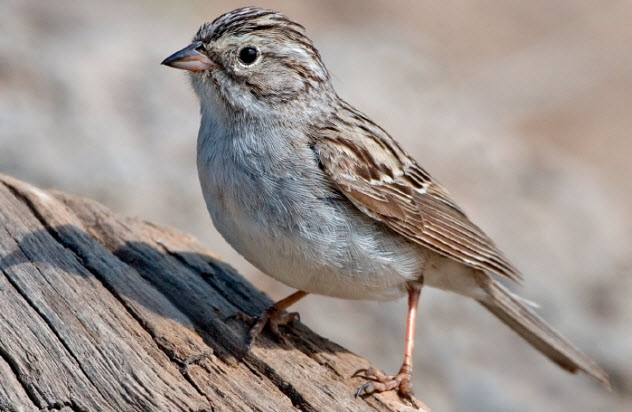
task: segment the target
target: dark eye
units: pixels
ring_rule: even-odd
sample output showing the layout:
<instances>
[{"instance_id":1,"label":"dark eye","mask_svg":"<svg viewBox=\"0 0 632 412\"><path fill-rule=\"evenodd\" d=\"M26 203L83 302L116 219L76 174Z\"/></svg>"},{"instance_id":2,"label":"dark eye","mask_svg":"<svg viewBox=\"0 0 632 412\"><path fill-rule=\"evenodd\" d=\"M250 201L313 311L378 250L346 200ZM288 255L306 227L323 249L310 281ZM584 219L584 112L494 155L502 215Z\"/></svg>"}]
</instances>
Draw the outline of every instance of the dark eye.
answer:
<instances>
[{"instance_id":1,"label":"dark eye","mask_svg":"<svg viewBox=\"0 0 632 412\"><path fill-rule=\"evenodd\" d=\"M249 65L253 63L256 59L258 55L258 51L255 48L251 47L245 47L240 51L239 56L239 60L246 65Z\"/></svg>"}]
</instances>

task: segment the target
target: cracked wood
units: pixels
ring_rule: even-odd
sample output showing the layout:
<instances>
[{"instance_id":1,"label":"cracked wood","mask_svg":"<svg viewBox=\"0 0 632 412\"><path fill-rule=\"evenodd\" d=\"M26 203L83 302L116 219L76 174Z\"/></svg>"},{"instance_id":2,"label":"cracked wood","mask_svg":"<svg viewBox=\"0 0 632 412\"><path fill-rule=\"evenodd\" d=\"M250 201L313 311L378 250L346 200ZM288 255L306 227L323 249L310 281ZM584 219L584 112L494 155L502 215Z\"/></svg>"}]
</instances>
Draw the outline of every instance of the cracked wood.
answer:
<instances>
[{"instance_id":1,"label":"cracked wood","mask_svg":"<svg viewBox=\"0 0 632 412\"><path fill-rule=\"evenodd\" d=\"M257 316L271 301L190 236L142 220L118 216L96 202L53 191L45 191L0 174L0 382L0 410L118 410L141 411L157 410L322 411L388 411L409 409L393 392L359 399L352 396L361 380L349 378L355 369L370 366L367 361L315 334L302 324L287 333L292 347L281 347L266 336L259 340L251 352L244 353L245 325L229 317L238 311Z\"/></svg>"}]
</instances>

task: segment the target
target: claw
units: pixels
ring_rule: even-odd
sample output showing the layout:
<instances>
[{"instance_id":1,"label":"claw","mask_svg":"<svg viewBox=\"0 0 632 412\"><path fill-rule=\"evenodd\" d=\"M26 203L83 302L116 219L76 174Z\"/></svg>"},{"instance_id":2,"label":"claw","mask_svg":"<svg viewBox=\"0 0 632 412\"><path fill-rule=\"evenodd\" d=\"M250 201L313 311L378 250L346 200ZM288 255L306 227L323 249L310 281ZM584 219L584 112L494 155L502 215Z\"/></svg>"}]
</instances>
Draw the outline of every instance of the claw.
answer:
<instances>
[{"instance_id":1,"label":"claw","mask_svg":"<svg viewBox=\"0 0 632 412\"><path fill-rule=\"evenodd\" d=\"M252 348L254 343L254 339L252 337L248 336L244 339L245 353L248 353Z\"/></svg>"},{"instance_id":2,"label":"claw","mask_svg":"<svg viewBox=\"0 0 632 412\"><path fill-rule=\"evenodd\" d=\"M364 393L369 394L373 392L375 388L373 382L367 382L365 383L359 387L355 395L356 398L363 395Z\"/></svg>"},{"instance_id":3,"label":"claw","mask_svg":"<svg viewBox=\"0 0 632 412\"><path fill-rule=\"evenodd\" d=\"M369 369L367 368L360 368L353 373L351 377L353 378L355 377L359 377L363 378L368 379L367 375L369 371ZM359 374L362 373L362 375Z\"/></svg>"},{"instance_id":4,"label":"claw","mask_svg":"<svg viewBox=\"0 0 632 412\"><path fill-rule=\"evenodd\" d=\"M355 371L352 377L359 377L370 380L375 381L380 381L386 379L386 375L380 371L373 367L367 368L362 368ZM362 373L362 375L359 374Z\"/></svg>"},{"instance_id":5,"label":"claw","mask_svg":"<svg viewBox=\"0 0 632 412\"><path fill-rule=\"evenodd\" d=\"M287 315L290 316L290 320L289 322L294 326L301 320L300 315L298 312L292 312Z\"/></svg>"}]
</instances>

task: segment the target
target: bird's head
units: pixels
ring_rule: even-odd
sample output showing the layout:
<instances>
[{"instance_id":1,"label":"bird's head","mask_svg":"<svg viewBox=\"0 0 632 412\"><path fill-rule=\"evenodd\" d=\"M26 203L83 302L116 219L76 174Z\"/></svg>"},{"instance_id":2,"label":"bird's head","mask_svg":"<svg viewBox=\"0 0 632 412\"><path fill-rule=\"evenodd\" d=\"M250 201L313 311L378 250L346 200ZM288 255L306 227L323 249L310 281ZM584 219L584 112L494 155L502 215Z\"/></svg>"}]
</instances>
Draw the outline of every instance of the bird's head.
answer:
<instances>
[{"instance_id":1,"label":"bird's head","mask_svg":"<svg viewBox=\"0 0 632 412\"><path fill-rule=\"evenodd\" d=\"M221 110L253 116L275 116L296 115L297 110L315 110L309 107L317 98L331 94L329 75L312 41L305 35L303 26L274 11L256 8L241 8L222 15L212 22L202 25L190 45L168 57L161 64L190 71L194 89L199 97L204 111L206 105L213 110Z\"/></svg>"}]
</instances>

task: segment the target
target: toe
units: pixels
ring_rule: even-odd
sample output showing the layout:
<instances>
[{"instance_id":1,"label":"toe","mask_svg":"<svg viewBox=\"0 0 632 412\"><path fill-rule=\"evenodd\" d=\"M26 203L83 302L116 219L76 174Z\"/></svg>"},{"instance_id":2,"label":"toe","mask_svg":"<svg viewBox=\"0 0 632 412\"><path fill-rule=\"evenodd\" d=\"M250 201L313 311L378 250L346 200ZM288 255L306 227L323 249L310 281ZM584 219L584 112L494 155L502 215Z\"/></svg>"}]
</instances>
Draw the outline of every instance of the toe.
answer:
<instances>
[{"instance_id":1,"label":"toe","mask_svg":"<svg viewBox=\"0 0 632 412\"><path fill-rule=\"evenodd\" d=\"M268 322L268 318L262 317L258 319L250 329L248 334L254 339L255 338L259 335L265 326Z\"/></svg>"},{"instance_id":2,"label":"toe","mask_svg":"<svg viewBox=\"0 0 632 412\"><path fill-rule=\"evenodd\" d=\"M257 319L250 316L244 313L244 312L239 311L235 313L231 315L230 315L224 319L225 321L234 320L239 320L245 323L249 324L253 324L255 323Z\"/></svg>"},{"instance_id":3,"label":"toe","mask_svg":"<svg viewBox=\"0 0 632 412\"><path fill-rule=\"evenodd\" d=\"M400 382L399 389L402 394L408 396L408 397L412 397L413 393L412 384L410 379L409 378L405 378Z\"/></svg>"},{"instance_id":4,"label":"toe","mask_svg":"<svg viewBox=\"0 0 632 412\"><path fill-rule=\"evenodd\" d=\"M287 340L283 334L281 332L279 328L279 323L275 321L271 320L268 325L269 325L270 330L277 341L279 343L283 345L287 345Z\"/></svg>"},{"instance_id":5,"label":"toe","mask_svg":"<svg viewBox=\"0 0 632 412\"><path fill-rule=\"evenodd\" d=\"M352 378L356 377L367 378L367 376L369 369L365 368L363 368L356 370L351 376Z\"/></svg>"},{"instance_id":6,"label":"toe","mask_svg":"<svg viewBox=\"0 0 632 412\"><path fill-rule=\"evenodd\" d=\"M359 377L370 380L375 381L382 382L387 381L393 379L393 377L385 374L373 367L358 369L351 377Z\"/></svg>"},{"instance_id":7,"label":"toe","mask_svg":"<svg viewBox=\"0 0 632 412\"><path fill-rule=\"evenodd\" d=\"M370 366L370 368L357 369L351 377L359 377L369 380L357 389L355 397L394 390L398 392L402 398L414 406L416 406L413 396L413 392L411 380L409 371L401 372L394 376L389 376Z\"/></svg>"},{"instance_id":8,"label":"toe","mask_svg":"<svg viewBox=\"0 0 632 412\"><path fill-rule=\"evenodd\" d=\"M402 397L410 402L414 405L415 405L414 398L413 399L414 395L412 384L410 379L408 378L404 378L399 384L399 392Z\"/></svg>"},{"instance_id":9,"label":"toe","mask_svg":"<svg viewBox=\"0 0 632 412\"><path fill-rule=\"evenodd\" d=\"M293 325L301 318L297 312L293 312L288 314L282 314L275 306L271 306L259 318L253 318L241 312L239 312L229 317L228 319L232 318L241 320L246 323L252 325L246 337L246 346L248 351L251 348L254 342L261 333L267 326L276 339L280 344L287 345L287 340L280 331L279 326L289 324Z\"/></svg>"}]
</instances>

